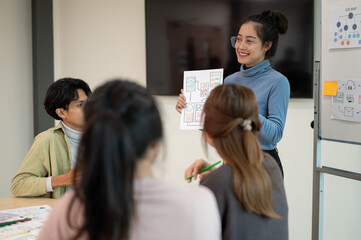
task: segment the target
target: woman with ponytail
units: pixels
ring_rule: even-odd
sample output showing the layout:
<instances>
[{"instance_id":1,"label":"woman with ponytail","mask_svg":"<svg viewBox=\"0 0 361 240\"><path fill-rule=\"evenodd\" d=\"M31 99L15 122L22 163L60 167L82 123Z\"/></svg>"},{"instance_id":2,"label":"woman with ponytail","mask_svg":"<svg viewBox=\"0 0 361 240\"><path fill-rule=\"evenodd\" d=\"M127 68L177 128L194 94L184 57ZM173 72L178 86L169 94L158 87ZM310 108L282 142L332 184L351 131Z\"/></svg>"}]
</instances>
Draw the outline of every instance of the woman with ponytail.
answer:
<instances>
[{"instance_id":1,"label":"woman with ponytail","mask_svg":"<svg viewBox=\"0 0 361 240\"><path fill-rule=\"evenodd\" d=\"M275 160L267 153L263 152L257 138L261 125L258 116L258 109L255 95L250 89L237 84L228 84L216 87L211 93L203 108L204 124L203 135L207 143L214 147L223 159L224 164L202 178L200 184L210 188L214 193L217 200L222 222L222 235L224 240L252 239L263 240L288 240L288 207L281 173ZM185 176L187 177L197 170L195 165L204 167L209 164L203 160L199 160L187 169Z\"/></svg>"},{"instance_id":2,"label":"woman with ponytail","mask_svg":"<svg viewBox=\"0 0 361 240\"><path fill-rule=\"evenodd\" d=\"M204 187L175 186L154 178L151 169L157 155L162 134L162 125L159 113L153 98L143 87L128 81L115 80L106 83L94 91L84 108L85 122L85 130L79 146L76 176L81 177L73 192L64 196L57 204L40 234L39 239L115 239L119 240L174 239L211 239L217 240L221 238L220 220L216 201L211 191Z\"/></svg>"},{"instance_id":3,"label":"woman with ponytail","mask_svg":"<svg viewBox=\"0 0 361 240\"><path fill-rule=\"evenodd\" d=\"M275 55L279 39L279 34L283 34L287 32L288 28L288 23L287 19L282 13L269 10L265 10L261 14L249 16L242 22L237 35L231 38L231 43L235 50L238 62L241 64L240 71L232 74L225 78L224 84L238 84L252 89L257 98L259 112L258 116L262 126L258 138L262 149L274 157L278 164L283 176L283 168L278 153L277 144L281 139L283 134L287 113L288 104L290 95L290 86L287 78L283 75L272 68L269 59ZM181 91L177 101L176 109L179 113L186 105L186 100Z\"/></svg>"}]
</instances>

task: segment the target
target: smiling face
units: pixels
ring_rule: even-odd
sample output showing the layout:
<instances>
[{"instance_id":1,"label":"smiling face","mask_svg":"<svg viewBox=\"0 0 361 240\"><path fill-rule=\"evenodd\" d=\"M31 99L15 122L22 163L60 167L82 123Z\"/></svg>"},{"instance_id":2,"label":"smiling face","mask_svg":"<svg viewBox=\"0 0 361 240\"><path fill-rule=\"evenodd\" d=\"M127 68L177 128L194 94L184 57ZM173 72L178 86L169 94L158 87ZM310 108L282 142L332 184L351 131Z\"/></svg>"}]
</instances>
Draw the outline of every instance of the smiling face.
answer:
<instances>
[{"instance_id":1,"label":"smiling face","mask_svg":"<svg viewBox=\"0 0 361 240\"><path fill-rule=\"evenodd\" d=\"M77 91L78 95L78 99L72 100L69 105L67 109L59 108L55 111L58 115L67 126L73 129L81 132L84 124L84 121L83 108L88 98L84 91L85 90L79 89Z\"/></svg>"},{"instance_id":2,"label":"smiling face","mask_svg":"<svg viewBox=\"0 0 361 240\"><path fill-rule=\"evenodd\" d=\"M265 54L271 46L270 42L262 43L262 39L259 37L255 28L256 23L251 22L247 22L242 25L238 33L236 42L235 43L235 48L237 59L240 64L244 64L247 69L254 66L261 62L265 59Z\"/></svg>"}]
</instances>

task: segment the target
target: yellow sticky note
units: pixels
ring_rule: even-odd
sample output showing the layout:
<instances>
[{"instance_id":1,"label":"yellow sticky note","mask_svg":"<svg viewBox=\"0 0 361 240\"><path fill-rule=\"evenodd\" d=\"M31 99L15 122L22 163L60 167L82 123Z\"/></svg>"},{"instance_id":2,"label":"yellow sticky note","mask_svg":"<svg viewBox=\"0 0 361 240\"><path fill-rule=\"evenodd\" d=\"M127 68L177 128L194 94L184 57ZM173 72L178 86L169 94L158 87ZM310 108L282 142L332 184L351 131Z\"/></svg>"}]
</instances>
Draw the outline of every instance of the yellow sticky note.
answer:
<instances>
[{"instance_id":1,"label":"yellow sticky note","mask_svg":"<svg viewBox=\"0 0 361 240\"><path fill-rule=\"evenodd\" d=\"M335 96L337 95L337 91L338 83L337 81L325 81L324 84L323 88L323 92L322 94L324 95Z\"/></svg>"}]
</instances>

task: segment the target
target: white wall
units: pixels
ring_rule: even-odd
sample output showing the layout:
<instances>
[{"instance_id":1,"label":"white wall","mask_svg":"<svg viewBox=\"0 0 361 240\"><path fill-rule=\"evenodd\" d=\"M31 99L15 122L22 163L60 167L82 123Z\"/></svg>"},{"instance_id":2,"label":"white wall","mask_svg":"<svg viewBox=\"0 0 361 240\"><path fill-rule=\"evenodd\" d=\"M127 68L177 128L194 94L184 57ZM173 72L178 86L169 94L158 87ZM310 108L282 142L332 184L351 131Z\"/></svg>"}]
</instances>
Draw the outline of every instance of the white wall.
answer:
<instances>
[{"instance_id":1,"label":"white wall","mask_svg":"<svg viewBox=\"0 0 361 240\"><path fill-rule=\"evenodd\" d=\"M17 0L0 0L0 30L1 34L0 41L0 106L1 111L0 124L0 197L11 196L10 183L12 178L16 173L31 144L33 137L33 121L32 76L31 7L31 1Z\"/></svg>"},{"instance_id":2,"label":"white wall","mask_svg":"<svg viewBox=\"0 0 361 240\"><path fill-rule=\"evenodd\" d=\"M92 88L98 85L106 79L117 77L130 78L145 86L146 67L145 62L145 25L144 4L144 0L79 0L75 1L69 0L53 0L54 28L54 45L55 79L68 76L81 78L88 82Z\"/></svg>"}]
</instances>

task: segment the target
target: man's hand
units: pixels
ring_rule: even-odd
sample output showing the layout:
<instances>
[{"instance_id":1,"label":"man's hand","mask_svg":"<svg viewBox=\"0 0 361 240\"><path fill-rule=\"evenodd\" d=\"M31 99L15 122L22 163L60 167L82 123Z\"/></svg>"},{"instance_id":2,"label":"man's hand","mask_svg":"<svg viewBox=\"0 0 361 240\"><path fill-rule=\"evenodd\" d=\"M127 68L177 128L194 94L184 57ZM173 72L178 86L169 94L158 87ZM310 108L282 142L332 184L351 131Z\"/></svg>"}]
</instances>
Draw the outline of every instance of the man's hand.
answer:
<instances>
[{"instance_id":1,"label":"man's hand","mask_svg":"<svg viewBox=\"0 0 361 240\"><path fill-rule=\"evenodd\" d=\"M55 189L56 187L63 186L72 186L75 184L74 180L75 168L73 168L67 173L62 175L54 176L51 179L52 188Z\"/></svg>"}]
</instances>

